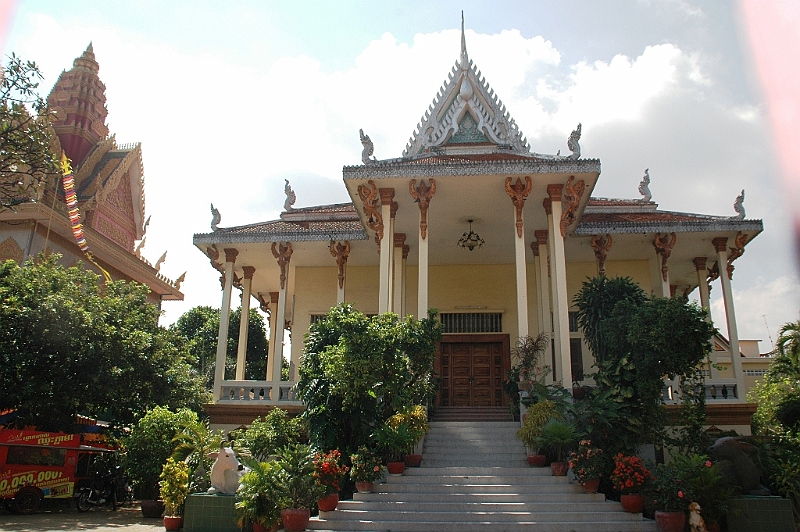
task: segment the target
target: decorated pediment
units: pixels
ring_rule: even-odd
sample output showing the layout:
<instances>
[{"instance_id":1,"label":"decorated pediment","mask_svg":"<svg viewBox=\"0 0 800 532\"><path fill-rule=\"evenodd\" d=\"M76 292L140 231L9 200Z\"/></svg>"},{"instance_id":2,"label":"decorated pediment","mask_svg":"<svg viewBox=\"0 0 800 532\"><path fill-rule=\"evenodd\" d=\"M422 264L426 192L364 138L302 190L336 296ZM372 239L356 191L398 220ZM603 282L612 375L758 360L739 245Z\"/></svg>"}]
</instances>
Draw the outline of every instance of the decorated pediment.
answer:
<instances>
[{"instance_id":1,"label":"decorated pediment","mask_svg":"<svg viewBox=\"0 0 800 532\"><path fill-rule=\"evenodd\" d=\"M498 97L469 58L467 53L462 16L461 56L449 74L448 78L429 107L408 143L403 153L404 158L451 145L493 145L519 154L530 155L530 148L524 136Z\"/></svg>"}]
</instances>

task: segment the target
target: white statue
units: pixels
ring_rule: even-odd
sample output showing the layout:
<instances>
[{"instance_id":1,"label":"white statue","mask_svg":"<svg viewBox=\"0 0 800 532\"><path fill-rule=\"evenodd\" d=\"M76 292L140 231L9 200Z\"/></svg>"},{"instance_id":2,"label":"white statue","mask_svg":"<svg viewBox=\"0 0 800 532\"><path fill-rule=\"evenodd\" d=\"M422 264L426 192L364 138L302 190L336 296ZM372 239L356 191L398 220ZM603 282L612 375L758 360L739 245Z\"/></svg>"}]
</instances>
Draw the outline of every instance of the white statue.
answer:
<instances>
[{"instance_id":1,"label":"white statue","mask_svg":"<svg viewBox=\"0 0 800 532\"><path fill-rule=\"evenodd\" d=\"M214 453L210 453L210 457L215 459L210 472L211 487L208 489L208 493L215 494L235 495L238 488L240 479L244 472L240 470L240 463L236 457L232 448L221 446L219 452Z\"/></svg>"}]
</instances>

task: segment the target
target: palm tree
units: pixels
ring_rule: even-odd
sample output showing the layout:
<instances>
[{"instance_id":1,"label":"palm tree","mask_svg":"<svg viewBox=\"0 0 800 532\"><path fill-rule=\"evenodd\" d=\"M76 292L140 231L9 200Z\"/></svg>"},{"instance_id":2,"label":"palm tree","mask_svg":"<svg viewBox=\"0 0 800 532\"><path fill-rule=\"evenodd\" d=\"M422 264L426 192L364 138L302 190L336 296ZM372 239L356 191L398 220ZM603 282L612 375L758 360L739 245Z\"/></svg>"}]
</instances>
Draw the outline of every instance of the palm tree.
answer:
<instances>
[{"instance_id":1,"label":"palm tree","mask_svg":"<svg viewBox=\"0 0 800 532\"><path fill-rule=\"evenodd\" d=\"M210 472L211 464L210 453L219 450L222 437L222 431L210 431L208 421L193 421L182 426L180 432L173 438L172 443L176 445L171 458L177 461L184 461L188 464L193 472L191 486L194 492L204 492L210 485Z\"/></svg>"},{"instance_id":2,"label":"palm tree","mask_svg":"<svg viewBox=\"0 0 800 532\"><path fill-rule=\"evenodd\" d=\"M780 330L777 345L777 349L779 354L773 362L769 372L770 376L774 378L787 377L794 379L800 379L800 319L795 322L789 322L783 325Z\"/></svg>"}]
</instances>

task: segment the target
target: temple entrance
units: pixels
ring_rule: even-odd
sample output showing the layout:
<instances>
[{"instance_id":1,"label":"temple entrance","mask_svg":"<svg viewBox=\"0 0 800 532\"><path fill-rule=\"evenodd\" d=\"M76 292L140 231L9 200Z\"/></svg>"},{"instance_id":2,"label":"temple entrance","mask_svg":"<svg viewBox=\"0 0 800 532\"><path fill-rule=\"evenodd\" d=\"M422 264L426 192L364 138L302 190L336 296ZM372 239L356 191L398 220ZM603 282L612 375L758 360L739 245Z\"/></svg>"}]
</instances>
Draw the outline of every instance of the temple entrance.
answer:
<instances>
[{"instance_id":1,"label":"temple entrance","mask_svg":"<svg viewBox=\"0 0 800 532\"><path fill-rule=\"evenodd\" d=\"M502 382L510 366L509 336L504 334L472 334L470 335L445 335L440 342L437 369L442 378L442 384L439 395L439 406L506 406L509 399L503 395Z\"/></svg>"}]
</instances>

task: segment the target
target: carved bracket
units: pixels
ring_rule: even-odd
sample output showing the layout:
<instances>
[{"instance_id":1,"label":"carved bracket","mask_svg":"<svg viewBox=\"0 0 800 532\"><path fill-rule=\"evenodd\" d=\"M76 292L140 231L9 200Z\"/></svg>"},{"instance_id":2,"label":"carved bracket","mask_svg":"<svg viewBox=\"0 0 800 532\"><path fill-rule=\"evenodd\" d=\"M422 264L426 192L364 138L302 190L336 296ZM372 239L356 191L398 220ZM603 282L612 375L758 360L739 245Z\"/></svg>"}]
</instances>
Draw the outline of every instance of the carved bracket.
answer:
<instances>
[{"instance_id":1,"label":"carved bracket","mask_svg":"<svg viewBox=\"0 0 800 532\"><path fill-rule=\"evenodd\" d=\"M522 212L525 202L532 188L532 183L530 177L526 176L524 185L520 177L512 186L512 178L508 177L505 182L505 190L511 199L516 211L516 228L518 237L522 238L523 223Z\"/></svg>"},{"instance_id":2,"label":"carved bracket","mask_svg":"<svg viewBox=\"0 0 800 532\"><path fill-rule=\"evenodd\" d=\"M575 222L577 217L577 210L586 187L584 180L575 181L575 177L570 175L565 187L565 192L562 198L562 202L564 206L561 217L560 224L560 229L562 237L566 237L567 228Z\"/></svg>"},{"instance_id":3,"label":"carved bracket","mask_svg":"<svg viewBox=\"0 0 800 532\"><path fill-rule=\"evenodd\" d=\"M748 235L738 232L734 240L734 247L730 247L728 256L726 269L729 279L732 279L734 269L733 262L738 258L743 255L745 246L748 240Z\"/></svg>"},{"instance_id":4,"label":"carved bracket","mask_svg":"<svg viewBox=\"0 0 800 532\"><path fill-rule=\"evenodd\" d=\"M365 185L363 184L358 186L358 193L363 205L365 216L366 214L366 226L376 232L376 238L380 241L383 237L383 232L384 226L382 216L380 210L379 195L377 187L372 179Z\"/></svg>"},{"instance_id":5,"label":"carved bracket","mask_svg":"<svg viewBox=\"0 0 800 532\"><path fill-rule=\"evenodd\" d=\"M606 234L605 236L597 235L593 235L591 238L591 245L594 251L597 260L598 268L598 273L601 275L605 275L605 269L604 264L607 257L607 253L611 249L613 242L612 238L610 234Z\"/></svg>"},{"instance_id":6,"label":"carved bracket","mask_svg":"<svg viewBox=\"0 0 800 532\"><path fill-rule=\"evenodd\" d=\"M662 263L661 271L663 280L667 282L668 276L668 272L667 261L676 242L676 235L674 232L662 235L657 233L653 243L657 254L661 255Z\"/></svg>"},{"instance_id":7,"label":"carved bracket","mask_svg":"<svg viewBox=\"0 0 800 532\"><path fill-rule=\"evenodd\" d=\"M335 257L338 268L338 281L340 290L344 287L345 273L345 268L351 247L349 241L345 241L343 244L338 242L331 242L329 250L332 256Z\"/></svg>"},{"instance_id":8,"label":"carved bracket","mask_svg":"<svg viewBox=\"0 0 800 532\"><path fill-rule=\"evenodd\" d=\"M272 255L276 258L281 271L280 278L280 284L281 290L285 288L288 267L293 250L289 241L285 245L281 243L273 242L271 247Z\"/></svg>"},{"instance_id":9,"label":"carved bracket","mask_svg":"<svg viewBox=\"0 0 800 532\"><path fill-rule=\"evenodd\" d=\"M424 241L427 237L427 214L430 202L436 191L436 183L434 179L429 179L430 186L426 185L425 181L422 179L417 187L416 183L416 179L410 181L409 186L409 192L413 199L419 204L420 214L420 229L421 237Z\"/></svg>"}]
</instances>

